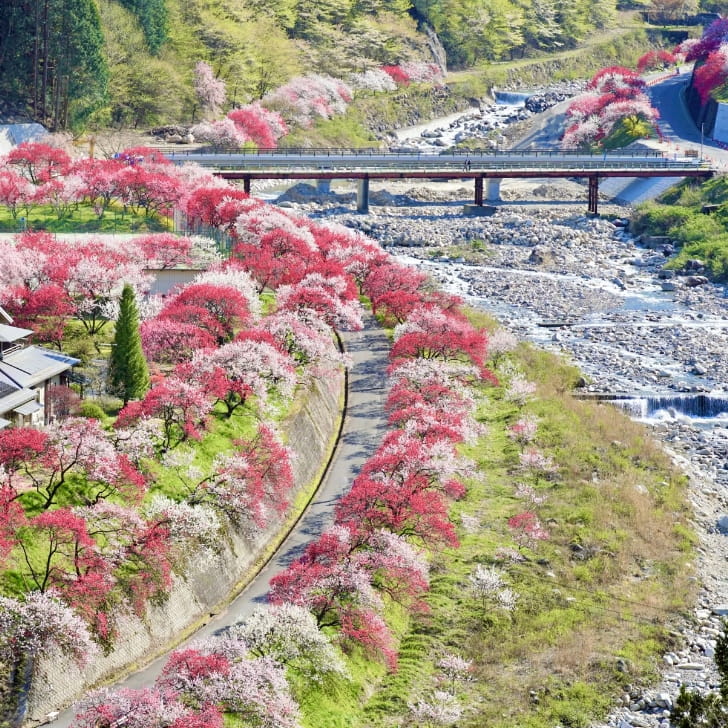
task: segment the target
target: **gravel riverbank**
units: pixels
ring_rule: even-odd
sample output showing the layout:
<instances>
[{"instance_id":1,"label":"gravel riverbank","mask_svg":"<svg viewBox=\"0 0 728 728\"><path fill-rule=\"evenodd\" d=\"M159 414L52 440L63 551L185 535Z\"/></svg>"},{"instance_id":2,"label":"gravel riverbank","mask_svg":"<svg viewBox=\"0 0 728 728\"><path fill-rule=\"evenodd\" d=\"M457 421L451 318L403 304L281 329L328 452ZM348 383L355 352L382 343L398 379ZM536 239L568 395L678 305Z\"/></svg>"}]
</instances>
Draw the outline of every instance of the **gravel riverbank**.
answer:
<instances>
[{"instance_id":1,"label":"gravel riverbank","mask_svg":"<svg viewBox=\"0 0 728 728\"><path fill-rule=\"evenodd\" d=\"M632 395L639 402L662 402L664 406L651 428L690 478L690 493L699 539L695 569L701 588L695 614L681 626L684 648L664 656L664 676L661 685L646 691L634 686L601 726L625 728L668 728L669 710L682 683L705 691L717 684L713 655L722 615L728 614L728 584L725 579L728 543L728 419L718 417L697 419L680 414L681 405L701 397L719 410L723 399L728 410L728 300L724 289L693 276L659 277L666 253L641 244L628 233L622 219L587 218L584 203L565 203L567 195L582 201L585 188L570 182L554 184L520 182L502 186L504 201L492 217L464 218L461 205L470 194L464 184L435 184L415 189L405 183L388 184L386 191L374 191L371 215L352 214L349 193L312 198L293 191L285 203L313 216L322 216L368 233L392 253L430 272L446 289L463 293L475 304L495 313L504 325L521 337L565 354L584 371L587 392ZM625 207L602 205L602 214L619 218L630 214Z\"/></svg>"}]
</instances>

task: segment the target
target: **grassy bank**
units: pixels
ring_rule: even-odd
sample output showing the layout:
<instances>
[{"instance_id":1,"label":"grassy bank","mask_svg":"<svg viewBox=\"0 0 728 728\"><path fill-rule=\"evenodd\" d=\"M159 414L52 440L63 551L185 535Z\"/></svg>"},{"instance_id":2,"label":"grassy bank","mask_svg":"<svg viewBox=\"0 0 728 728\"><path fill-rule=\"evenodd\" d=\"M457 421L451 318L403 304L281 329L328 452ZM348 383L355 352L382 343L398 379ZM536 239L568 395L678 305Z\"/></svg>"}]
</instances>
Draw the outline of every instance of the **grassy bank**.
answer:
<instances>
[{"instance_id":1,"label":"grassy bank","mask_svg":"<svg viewBox=\"0 0 728 728\"><path fill-rule=\"evenodd\" d=\"M641 204L633 218L630 228L637 234L666 236L678 246L678 252L666 265L667 269L680 270L685 269L689 261L698 260L704 264L708 275L716 281L728 281L728 178L724 175L702 182L686 180L672 188L657 201Z\"/></svg>"},{"instance_id":2,"label":"grassy bank","mask_svg":"<svg viewBox=\"0 0 728 728\"><path fill-rule=\"evenodd\" d=\"M456 725L495 728L584 728L604 712L627 687L655 679L662 652L671 645L670 622L686 610L693 596L689 564L693 538L686 519L685 478L671 469L667 457L645 432L614 407L580 401L569 394L580 373L552 355L524 344L497 365L502 376L517 369L537 385L537 395L522 405L508 399L501 387L482 390L478 414L488 433L465 453L477 462L478 475L470 481L468 495L454 506L462 547L433 555L428 613L408 615L393 604L389 616L401 633L400 667L394 675L354 654L349 666L353 678L305 691L306 726L320 728L431 725L414 716L411 706L421 701L437 703L437 690L449 690L466 709ZM508 426L528 415L538 418L535 444L556 466L552 474L522 467L520 446L507 435ZM516 594L512 611L474 589L473 576L479 565L498 569L505 585ZM520 540L507 520L526 509L536 513L548 536L537 540ZM454 654L472 663L466 674L454 675L443 668L442 659ZM525 503L519 485L531 488L539 503Z\"/></svg>"}]
</instances>

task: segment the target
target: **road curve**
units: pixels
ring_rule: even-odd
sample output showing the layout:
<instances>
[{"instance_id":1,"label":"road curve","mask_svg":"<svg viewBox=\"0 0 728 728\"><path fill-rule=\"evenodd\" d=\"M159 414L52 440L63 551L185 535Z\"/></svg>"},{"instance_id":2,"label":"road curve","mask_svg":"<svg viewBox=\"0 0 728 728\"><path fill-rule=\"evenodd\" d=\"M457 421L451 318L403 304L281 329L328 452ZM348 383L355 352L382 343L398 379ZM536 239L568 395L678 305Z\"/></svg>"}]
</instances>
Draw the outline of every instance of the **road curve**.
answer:
<instances>
[{"instance_id":1,"label":"road curve","mask_svg":"<svg viewBox=\"0 0 728 728\"><path fill-rule=\"evenodd\" d=\"M700 128L696 126L686 107L684 94L690 79L692 71L669 77L648 88L651 103L660 112L659 125L666 142L701 151L724 169L728 166L728 152L720 147L711 139L701 134Z\"/></svg>"},{"instance_id":2,"label":"road curve","mask_svg":"<svg viewBox=\"0 0 728 728\"><path fill-rule=\"evenodd\" d=\"M188 638L183 645L196 640L211 638L245 617L258 605L265 602L270 579L301 554L307 543L313 540L331 523L336 502L347 489L365 461L372 455L386 431L386 419L384 411L389 344L387 337L371 315L365 315L363 331L342 333L343 343L352 361L349 371L347 396L348 402L341 435L328 470L309 508L273 556L243 592L224 610ZM145 667L112 685L112 689L150 687L168 659L164 654ZM53 728L66 728L71 725L75 712L72 707L63 711L52 724Z\"/></svg>"}]
</instances>

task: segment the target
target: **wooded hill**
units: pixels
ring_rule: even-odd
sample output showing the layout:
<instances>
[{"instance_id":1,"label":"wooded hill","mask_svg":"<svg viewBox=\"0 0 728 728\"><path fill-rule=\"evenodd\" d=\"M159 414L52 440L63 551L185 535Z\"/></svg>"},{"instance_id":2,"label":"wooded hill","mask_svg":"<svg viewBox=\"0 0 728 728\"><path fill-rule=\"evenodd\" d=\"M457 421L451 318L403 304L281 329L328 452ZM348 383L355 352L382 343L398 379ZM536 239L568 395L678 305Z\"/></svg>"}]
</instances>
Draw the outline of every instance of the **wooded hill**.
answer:
<instances>
[{"instance_id":1,"label":"wooded hill","mask_svg":"<svg viewBox=\"0 0 728 728\"><path fill-rule=\"evenodd\" d=\"M7 111L23 112L54 129L107 125L142 127L155 124L199 120L192 84L195 62L205 60L227 84L229 104L241 104L254 100L299 74L317 72L345 79L348 73L411 60L433 61L432 41L424 31L425 23L434 28L446 51L449 66L457 67L527 55L535 51L571 47L593 29L610 25L614 17L616 0L303 0L22 0L5 0L0 18L0 95Z\"/></svg>"}]
</instances>

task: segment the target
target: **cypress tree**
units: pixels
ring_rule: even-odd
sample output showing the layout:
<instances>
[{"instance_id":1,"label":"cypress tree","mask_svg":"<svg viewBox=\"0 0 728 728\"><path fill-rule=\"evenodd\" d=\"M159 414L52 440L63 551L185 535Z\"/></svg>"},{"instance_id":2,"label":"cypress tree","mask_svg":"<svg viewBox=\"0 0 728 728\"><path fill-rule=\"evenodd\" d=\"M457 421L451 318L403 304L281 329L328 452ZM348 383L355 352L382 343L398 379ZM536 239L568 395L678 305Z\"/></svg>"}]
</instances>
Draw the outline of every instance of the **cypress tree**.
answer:
<instances>
[{"instance_id":1,"label":"cypress tree","mask_svg":"<svg viewBox=\"0 0 728 728\"><path fill-rule=\"evenodd\" d=\"M142 398L149 386L149 374L147 364L142 349L139 330L138 313L133 288L125 283L120 302L120 309L110 359L107 379L109 391L123 399L125 405L129 400Z\"/></svg>"}]
</instances>

